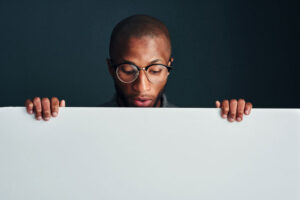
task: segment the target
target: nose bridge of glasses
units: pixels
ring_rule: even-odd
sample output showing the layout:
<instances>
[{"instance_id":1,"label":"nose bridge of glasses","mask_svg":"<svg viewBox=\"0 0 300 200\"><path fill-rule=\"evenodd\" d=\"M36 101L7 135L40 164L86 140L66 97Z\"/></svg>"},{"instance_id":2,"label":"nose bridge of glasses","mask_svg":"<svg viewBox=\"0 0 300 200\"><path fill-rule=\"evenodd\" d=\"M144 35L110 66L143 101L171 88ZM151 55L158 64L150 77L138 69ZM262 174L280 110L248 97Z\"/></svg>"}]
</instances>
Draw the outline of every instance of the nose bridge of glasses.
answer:
<instances>
[{"instance_id":1,"label":"nose bridge of glasses","mask_svg":"<svg viewBox=\"0 0 300 200\"><path fill-rule=\"evenodd\" d=\"M143 71L141 70L147 71L149 67L149 66L144 67L135 66L138 70L139 71Z\"/></svg>"},{"instance_id":2,"label":"nose bridge of glasses","mask_svg":"<svg viewBox=\"0 0 300 200\"><path fill-rule=\"evenodd\" d=\"M142 76L142 75L141 71L144 71L144 73L150 83L151 81L148 75L147 70L149 68L145 67L136 67L139 69L138 72L139 73L137 77L137 78L141 78L139 77Z\"/></svg>"}]
</instances>

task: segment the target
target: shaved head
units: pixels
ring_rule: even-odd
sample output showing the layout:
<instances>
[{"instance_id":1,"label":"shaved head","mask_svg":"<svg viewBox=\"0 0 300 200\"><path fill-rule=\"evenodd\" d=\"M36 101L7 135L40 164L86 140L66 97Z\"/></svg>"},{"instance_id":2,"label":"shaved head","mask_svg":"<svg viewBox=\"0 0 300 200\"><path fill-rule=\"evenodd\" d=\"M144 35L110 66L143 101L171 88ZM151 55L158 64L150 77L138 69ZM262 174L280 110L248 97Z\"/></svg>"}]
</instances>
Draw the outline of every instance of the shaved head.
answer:
<instances>
[{"instance_id":1,"label":"shaved head","mask_svg":"<svg viewBox=\"0 0 300 200\"><path fill-rule=\"evenodd\" d=\"M171 57L171 43L169 33L167 27L159 20L153 17L144 15L135 15L124 19L116 25L112 32L110 42L110 47L109 51L110 57L107 61L109 71L114 81L119 105L133 107L160 107L162 104L162 96L166 85L169 72L159 81L154 83L149 79L149 68L145 68L147 66L161 65L170 66L173 61ZM118 73L120 69L125 73L130 73L129 64L132 68L132 65L140 69L144 67L144 70L140 70L136 78L133 82L126 83L119 78ZM152 77L155 70L152 70ZM167 70L167 67L162 70ZM157 70L157 73L162 71ZM118 66L124 66L121 68Z\"/></svg>"},{"instance_id":2,"label":"shaved head","mask_svg":"<svg viewBox=\"0 0 300 200\"><path fill-rule=\"evenodd\" d=\"M170 54L171 57L171 42L169 33L167 27L159 20L153 17L144 15L134 15L124 19L115 26L112 32L110 40L110 45L109 50L110 58L114 59L116 54L122 45L131 38L133 37L137 38L148 37L154 38L155 37L163 37L167 43L167 44L169 46Z\"/></svg>"}]
</instances>

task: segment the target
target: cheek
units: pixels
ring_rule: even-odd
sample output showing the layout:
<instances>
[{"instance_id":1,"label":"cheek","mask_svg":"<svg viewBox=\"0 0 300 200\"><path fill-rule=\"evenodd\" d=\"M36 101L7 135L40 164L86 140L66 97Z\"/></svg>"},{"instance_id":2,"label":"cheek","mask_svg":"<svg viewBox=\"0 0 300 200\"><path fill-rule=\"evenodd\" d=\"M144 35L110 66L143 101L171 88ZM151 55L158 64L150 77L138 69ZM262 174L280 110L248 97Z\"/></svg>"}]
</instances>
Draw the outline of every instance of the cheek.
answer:
<instances>
[{"instance_id":1,"label":"cheek","mask_svg":"<svg viewBox=\"0 0 300 200\"><path fill-rule=\"evenodd\" d=\"M156 93L156 96L160 91L161 93L161 91L165 86L167 82L167 81L157 84L155 84L153 85L154 89L153 87L154 91L152 91Z\"/></svg>"}]
</instances>

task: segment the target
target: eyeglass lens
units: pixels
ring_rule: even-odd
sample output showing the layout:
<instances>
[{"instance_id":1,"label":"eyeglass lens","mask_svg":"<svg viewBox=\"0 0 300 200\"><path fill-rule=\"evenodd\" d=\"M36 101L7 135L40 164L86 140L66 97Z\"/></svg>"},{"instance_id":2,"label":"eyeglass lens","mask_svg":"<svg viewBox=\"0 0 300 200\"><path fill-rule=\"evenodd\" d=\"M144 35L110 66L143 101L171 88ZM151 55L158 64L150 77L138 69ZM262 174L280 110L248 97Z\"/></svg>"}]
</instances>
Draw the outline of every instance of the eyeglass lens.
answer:
<instances>
[{"instance_id":1,"label":"eyeglass lens","mask_svg":"<svg viewBox=\"0 0 300 200\"><path fill-rule=\"evenodd\" d=\"M117 67L117 75L120 80L121 81L127 83L133 82L138 76L139 75L139 71L134 65L128 64L123 64ZM146 72L149 80L150 81L154 83L160 82L165 80L167 77L169 73L168 74L168 70L165 66L157 64L155 65L151 65Z\"/></svg>"}]
</instances>

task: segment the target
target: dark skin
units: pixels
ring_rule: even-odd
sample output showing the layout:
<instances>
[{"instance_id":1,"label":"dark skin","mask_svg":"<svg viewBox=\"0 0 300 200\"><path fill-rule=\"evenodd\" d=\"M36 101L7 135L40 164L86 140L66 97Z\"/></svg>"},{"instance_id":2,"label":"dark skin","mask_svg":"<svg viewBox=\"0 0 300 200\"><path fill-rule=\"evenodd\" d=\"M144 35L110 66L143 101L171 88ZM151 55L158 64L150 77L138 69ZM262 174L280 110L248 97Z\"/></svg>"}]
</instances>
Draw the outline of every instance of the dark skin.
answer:
<instances>
[{"instance_id":1,"label":"dark skin","mask_svg":"<svg viewBox=\"0 0 300 200\"><path fill-rule=\"evenodd\" d=\"M113 61L115 64L127 61L131 62L140 67L144 67L153 63L164 64L170 66L173 61L173 58L170 59L171 52L170 45L167 39L163 34L155 37L145 36L139 38L133 37L125 39L120 44L118 50L114 55ZM160 107L161 104L160 97L167 83L167 78L165 81L158 83L153 83L149 81L145 73L142 69L137 79L131 83L124 83L118 80L110 59L108 59L107 62L109 71L115 83L117 91L119 104L122 106L137 107L136 98L147 98L149 103L145 106L150 107ZM47 122L51 117L56 117L59 111L59 107L65 107L65 101L54 97L50 100L47 98L40 99L39 97L35 97L33 100L27 99L25 103L28 113L35 113L36 119L38 120L43 119ZM238 100L234 99L228 100L226 99L222 101L216 101L216 107L221 109L221 116L231 122L236 121L242 121L244 114L249 115L253 105L243 99Z\"/></svg>"},{"instance_id":2,"label":"dark skin","mask_svg":"<svg viewBox=\"0 0 300 200\"><path fill-rule=\"evenodd\" d=\"M116 63L131 62L138 66L143 67L147 66L151 64L164 64L170 66L173 59L169 60L171 54L169 45L159 45L161 44L165 44L166 39L162 36L163 37L155 37L153 38L149 37L135 38L133 37L128 39L127 41L120 44L120 48L121 50L116 53L113 60ZM151 83L148 79L144 70L140 71L139 77L134 82L129 84L121 82L116 76L115 71L111 64L110 60L108 60L108 65L109 71L114 80L117 90L126 98L120 98L119 94L118 100L120 105L132 107L136 107L138 106L134 103L134 99L140 97L150 99L151 102L146 107L160 107L161 103L159 97L165 87L167 80L159 83Z\"/></svg>"}]
</instances>

